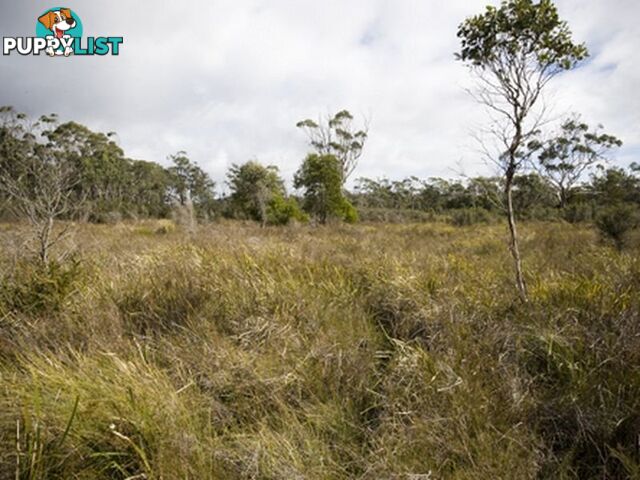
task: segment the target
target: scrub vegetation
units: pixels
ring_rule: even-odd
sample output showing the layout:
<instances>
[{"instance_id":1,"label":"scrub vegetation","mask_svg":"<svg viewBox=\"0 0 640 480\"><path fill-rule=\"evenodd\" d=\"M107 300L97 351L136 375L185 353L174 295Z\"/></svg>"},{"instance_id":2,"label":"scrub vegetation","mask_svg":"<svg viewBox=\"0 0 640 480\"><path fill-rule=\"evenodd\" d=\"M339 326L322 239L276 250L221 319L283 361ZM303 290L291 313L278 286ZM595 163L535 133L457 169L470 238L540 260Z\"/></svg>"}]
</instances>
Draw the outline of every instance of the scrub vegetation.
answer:
<instances>
[{"instance_id":1,"label":"scrub vegetation","mask_svg":"<svg viewBox=\"0 0 640 480\"><path fill-rule=\"evenodd\" d=\"M315 479L410 480L541 479L640 479L640 165L615 166L608 162L623 141L573 114L546 132L542 91L551 79L575 67L589 55L585 44L577 43L551 0L507 0L461 22L458 32L461 44L456 57L476 76L475 98L493 114L480 141L483 158L495 167L495 176L458 179L351 179L369 137L369 120L359 121L347 110L296 123L310 147L291 179L282 178L277 167L252 160L230 166L224 194L218 194L214 180L182 151L168 157L168 165L128 158L110 133L97 133L76 122L60 123L55 114L32 119L10 107L0 107L0 479L31 480Z\"/></svg>"},{"instance_id":2,"label":"scrub vegetation","mask_svg":"<svg viewBox=\"0 0 640 480\"><path fill-rule=\"evenodd\" d=\"M82 225L71 239L83 248L63 263L15 261L13 242L27 226L3 226L0 314L0 478L39 479L195 479L574 478L630 478L638 474L637 436L640 431L640 259L637 240L631 239L623 250L602 240L592 226L524 221L521 235L530 300L522 304L514 288L504 225L456 226L445 223L266 227L228 222L188 231L166 220L108 225Z\"/></svg>"}]
</instances>

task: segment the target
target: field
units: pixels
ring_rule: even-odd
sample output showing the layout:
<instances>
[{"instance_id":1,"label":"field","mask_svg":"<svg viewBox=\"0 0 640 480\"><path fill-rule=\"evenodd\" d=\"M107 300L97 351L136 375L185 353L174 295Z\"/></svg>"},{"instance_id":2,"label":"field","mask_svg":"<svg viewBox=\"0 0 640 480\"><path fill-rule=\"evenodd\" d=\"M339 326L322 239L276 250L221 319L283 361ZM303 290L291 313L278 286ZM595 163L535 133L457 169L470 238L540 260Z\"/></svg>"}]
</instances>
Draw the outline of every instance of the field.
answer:
<instances>
[{"instance_id":1,"label":"field","mask_svg":"<svg viewBox=\"0 0 640 480\"><path fill-rule=\"evenodd\" d=\"M204 226L191 233L166 222L80 226L74 237L77 253L45 269L15 257L22 226L0 225L2 265L0 292L0 479L532 479L639 478L637 440L640 430L640 259L637 246L620 251L602 242L593 228L559 223L524 223L521 228L525 269L531 300L527 305L517 301L504 225L460 227L438 224L260 228L233 222Z\"/></svg>"}]
</instances>

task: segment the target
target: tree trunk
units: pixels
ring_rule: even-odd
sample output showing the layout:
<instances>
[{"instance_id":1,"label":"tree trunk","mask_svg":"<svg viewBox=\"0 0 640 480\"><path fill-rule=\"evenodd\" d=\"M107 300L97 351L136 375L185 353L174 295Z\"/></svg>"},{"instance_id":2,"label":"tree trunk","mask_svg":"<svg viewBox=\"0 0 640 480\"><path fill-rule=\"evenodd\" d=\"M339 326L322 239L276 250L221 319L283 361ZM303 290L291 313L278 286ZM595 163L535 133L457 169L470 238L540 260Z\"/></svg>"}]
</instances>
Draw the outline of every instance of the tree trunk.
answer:
<instances>
[{"instance_id":1,"label":"tree trunk","mask_svg":"<svg viewBox=\"0 0 640 480\"><path fill-rule=\"evenodd\" d=\"M514 261L516 285L520 298L523 303L527 303L528 299L527 290L522 271L522 265L518 241L517 231L513 205L512 194L513 174L508 173L506 178L505 189L507 204L507 214L510 236L510 250Z\"/></svg>"},{"instance_id":2,"label":"tree trunk","mask_svg":"<svg viewBox=\"0 0 640 480\"><path fill-rule=\"evenodd\" d=\"M40 240L39 256L42 263L47 265L48 259L49 241L53 227L53 218L49 217L45 221L41 231L39 240Z\"/></svg>"},{"instance_id":3,"label":"tree trunk","mask_svg":"<svg viewBox=\"0 0 640 480\"><path fill-rule=\"evenodd\" d=\"M566 207L567 203L568 192L565 188L561 186L559 190L560 208L560 209L564 209Z\"/></svg>"}]
</instances>

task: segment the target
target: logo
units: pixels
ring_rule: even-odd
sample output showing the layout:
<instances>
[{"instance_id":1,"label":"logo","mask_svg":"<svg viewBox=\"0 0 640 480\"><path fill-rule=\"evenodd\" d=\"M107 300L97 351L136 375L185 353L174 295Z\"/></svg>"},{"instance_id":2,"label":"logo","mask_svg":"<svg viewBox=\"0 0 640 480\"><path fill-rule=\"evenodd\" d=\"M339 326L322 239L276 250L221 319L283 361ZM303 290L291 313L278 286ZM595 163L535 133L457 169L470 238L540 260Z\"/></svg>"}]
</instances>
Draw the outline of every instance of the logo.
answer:
<instances>
[{"instance_id":1,"label":"logo","mask_svg":"<svg viewBox=\"0 0 640 480\"><path fill-rule=\"evenodd\" d=\"M45 54L51 57L68 57L72 55L84 56L89 55L119 55L121 46L124 40L122 36L96 37L87 37L83 40L83 25L81 19L75 12L68 8L57 7L47 10L36 19L36 37L3 37L3 55L9 55L15 52L20 55L38 55Z\"/></svg>"}]
</instances>

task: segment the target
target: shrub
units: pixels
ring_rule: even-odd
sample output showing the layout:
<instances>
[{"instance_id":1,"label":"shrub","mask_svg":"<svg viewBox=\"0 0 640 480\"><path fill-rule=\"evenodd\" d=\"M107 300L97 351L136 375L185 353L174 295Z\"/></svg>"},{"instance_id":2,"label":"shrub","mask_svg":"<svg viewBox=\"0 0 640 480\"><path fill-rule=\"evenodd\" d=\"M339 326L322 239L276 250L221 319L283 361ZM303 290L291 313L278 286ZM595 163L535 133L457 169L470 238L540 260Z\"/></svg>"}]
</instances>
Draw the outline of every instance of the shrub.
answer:
<instances>
[{"instance_id":1,"label":"shrub","mask_svg":"<svg viewBox=\"0 0 640 480\"><path fill-rule=\"evenodd\" d=\"M358 208L359 219L365 222L403 223L417 223L432 222L437 220L436 216L433 212L420 210L383 208L369 207L359 207Z\"/></svg>"},{"instance_id":2,"label":"shrub","mask_svg":"<svg viewBox=\"0 0 640 480\"><path fill-rule=\"evenodd\" d=\"M477 208L468 208L455 210L452 214L450 219L450 223L456 226L468 226L478 224L486 224L491 222L492 218L490 212L485 209L475 207Z\"/></svg>"},{"instance_id":3,"label":"shrub","mask_svg":"<svg viewBox=\"0 0 640 480\"><path fill-rule=\"evenodd\" d=\"M0 301L8 310L28 314L36 315L44 313L51 313L60 311L68 298L76 289L81 272L80 263L76 258L64 263L52 261L45 265L31 261L22 261L17 265L13 276L6 279L0 287Z\"/></svg>"},{"instance_id":4,"label":"shrub","mask_svg":"<svg viewBox=\"0 0 640 480\"><path fill-rule=\"evenodd\" d=\"M267 223L271 225L286 225L293 221L305 223L308 221L308 217L300 208L295 198L290 197L286 198L280 195L275 195L267 208Z\"/></svg>"},{"instance_id":5,"label":"shrub","mask_svg":"<svg viewBox=\"0 0 640 480\"><path fill-rule=\"evenodd\" d=\"M564 208L562 212L562 216L567 222L572 223L577 223L588 222L592 221L594 216L593 205L586 203L577 203L575 204L571 204Z\"/></svg>"},{"instance_id":6,"label":"shrub","mask_svg":"<svg viewBox=\"0 0 640 480\"><path fill-rule=\"evenodd\" d=\"M617 248L622 248L624 244L624 238L627 233L638 226L639 222L639 217L637 209L634 205L622 203L610 206L599 213L596 224L602 235L614 241Z\"/></svg>"},{"instance_id":7,"label":"shrub","mask_svg":"<svg viewBox=\"0 0 640 480\"><path fill-rule=\"evenodd\" d=\"M358 220L358 214L356 209L348 200L344 199L340 208L341 217L344 222L349 223L356 223Z\"/></svg>"},{"instance_id":8,"label":"shrub","mask_svg":"<svg viewBox=\"0 0 640 480\"><path fill-rule=\"evenodd\" d=\"M117 211L101 211L99 210L90 214L88 220L94 223L101 224L115 225L123 221L123 216L121 212Z\"/></svg>"}]
</instances>

